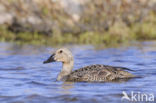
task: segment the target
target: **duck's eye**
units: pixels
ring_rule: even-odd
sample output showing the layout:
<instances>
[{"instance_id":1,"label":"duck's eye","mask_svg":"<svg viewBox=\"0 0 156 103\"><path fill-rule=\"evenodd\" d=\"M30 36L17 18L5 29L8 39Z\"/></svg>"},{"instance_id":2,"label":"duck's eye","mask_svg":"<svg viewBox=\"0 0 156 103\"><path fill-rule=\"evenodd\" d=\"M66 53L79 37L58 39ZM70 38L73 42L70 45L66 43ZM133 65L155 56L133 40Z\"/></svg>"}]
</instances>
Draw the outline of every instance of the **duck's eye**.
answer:
<instances>
[{"instance_id":1,"label":"duck's eye","mask_svg":"<svg viewBox=\"0 0 156 103\"><path fill-rule=\"evenodd\" d=\"M59 53L62 53L64 51L60 50Z\"/></svg>"}]
</instances>

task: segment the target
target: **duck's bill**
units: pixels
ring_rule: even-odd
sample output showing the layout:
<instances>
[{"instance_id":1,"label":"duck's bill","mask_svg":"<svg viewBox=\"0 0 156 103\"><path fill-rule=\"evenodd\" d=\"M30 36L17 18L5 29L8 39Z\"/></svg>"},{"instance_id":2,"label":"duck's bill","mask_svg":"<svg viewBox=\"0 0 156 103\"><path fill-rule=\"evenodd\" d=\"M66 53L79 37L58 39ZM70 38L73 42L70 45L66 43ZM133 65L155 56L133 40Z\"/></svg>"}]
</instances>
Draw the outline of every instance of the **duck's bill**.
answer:
<instances>
[{"instance_id":1,"label":"duck's bill","mask_svg":"<svg viewBox=\"0 0 156 103\"><path fill-rule=\"evenodd\" d=\"M52 55L45 61L42 63L44 64L52 62L55 62L54 58L54 54Z\"/></svg>"}]
</instances>

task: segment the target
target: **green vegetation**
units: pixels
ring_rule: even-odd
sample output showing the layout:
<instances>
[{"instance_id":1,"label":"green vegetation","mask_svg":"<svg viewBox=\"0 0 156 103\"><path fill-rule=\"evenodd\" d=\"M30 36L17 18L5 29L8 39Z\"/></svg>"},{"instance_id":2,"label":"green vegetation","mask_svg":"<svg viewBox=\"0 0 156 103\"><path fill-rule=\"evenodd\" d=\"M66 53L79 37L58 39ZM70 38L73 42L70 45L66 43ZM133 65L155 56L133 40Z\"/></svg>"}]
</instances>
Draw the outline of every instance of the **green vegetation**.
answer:
<instances>
[{"instance_id":1,"label":"green vegetation","mask_svg":"<svg viewBox=\"0 0 156 103\"><path fill-rule=\"evenodd\" d=\"M14 41L18 43L25 43L39 45L53 45L69 44L73 43L74 44L90 44L97 45L101 44L107 46L117 45L123 43L127 43L133 40L155 40L156 38L156 23L152 22L146 22L142 23L138 23L134 24L130 27L125 26L121 24L116 24L110 28L110 30L102 32L98 32L92 31L85 32L78 34L64 33L66 34L54 34L51 36L40 34L36 32L36 33L25 32L15 33L12 32L7 30L5 27L0 27L0 41Z\"/></svg>"},{"instance_id":2,"label":"green vegetation","mask_svg":"<svg viewBox=\"0 0 156 103\"><path fill-rule=\"evenodd\" d=\"M154 3L154 0L150 0L138 1L132 0L128 2L124 0L114 0L110 1L110 0L106 1L100 0L89 1L80 6L76 7L75 11L70 12L70 8L64 8L60 2L61 1L54 2L50 0L46 0L32 1L28 2L19 0L9 0L5 2L0 0L0 2L6 10L4 12L8 11L8 12L14 12L11 14L16 14L16 16L12 15L15 19L9 22L11 23L7 23L0 26L0 41L14 41L18 43L26 43L38 45L49 45L72 44L88 44L110 46L114 46L120 44L126 44L131 41L140 40L156 40L156 11ZM79 12L77 14L77 8ZM8 3L6 6L6 2ZM29 22L27 21L29 18Z\"/></svg>"}]
</instances>

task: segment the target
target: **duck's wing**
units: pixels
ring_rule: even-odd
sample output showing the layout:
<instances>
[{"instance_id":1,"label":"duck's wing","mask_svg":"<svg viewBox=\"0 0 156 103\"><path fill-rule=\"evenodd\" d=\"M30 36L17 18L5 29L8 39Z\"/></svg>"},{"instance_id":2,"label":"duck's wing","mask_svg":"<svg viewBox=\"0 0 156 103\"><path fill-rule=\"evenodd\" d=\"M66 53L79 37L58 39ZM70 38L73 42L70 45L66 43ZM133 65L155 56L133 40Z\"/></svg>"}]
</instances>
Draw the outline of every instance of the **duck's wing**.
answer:
<instances>
[{"instance_id":1,"label":"duck's wing","mask_svg":"<svg viewBox=\"0 0 156 103\"><path fill-rule=\"evenodd\" d=\"M114 67L105 65L90 65L92 66L87 66L74 71L69 75L68 75L66 80L69 81L77 82L81 81L84 82L82 81L87 82L106 82L115 80L120 79L122 79L131 78L135 76L128 72L129 71L131 70L127 68L118 67ZM128 71L126 71L127 69Z\"/></svg>"}]
</instances>

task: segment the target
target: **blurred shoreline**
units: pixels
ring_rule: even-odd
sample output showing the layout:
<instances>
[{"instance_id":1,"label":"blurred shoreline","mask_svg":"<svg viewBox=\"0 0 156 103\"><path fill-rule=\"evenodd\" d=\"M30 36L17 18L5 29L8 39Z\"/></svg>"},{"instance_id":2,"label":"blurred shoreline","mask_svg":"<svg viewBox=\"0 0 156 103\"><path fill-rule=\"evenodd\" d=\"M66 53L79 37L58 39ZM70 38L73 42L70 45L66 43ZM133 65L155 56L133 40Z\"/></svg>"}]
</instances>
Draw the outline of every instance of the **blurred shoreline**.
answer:
<instances>
[{"instance_id":1,"label":"blurred shoreline","mask_svg":"<svg viewBox=\"0 0 156 103\"><path fill-rule=\"evenodd\" d=\"M154 0L97 0L99 1L93 0L4 0L0 2L0 41L13 41L21 43L26 43L44 45L51 45L66 44L64 43L71 44L96 44L111 45L115 45L132 41L141 40L156 40L156 1Z\"/></svg>"}]
</instances>

